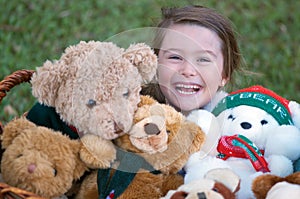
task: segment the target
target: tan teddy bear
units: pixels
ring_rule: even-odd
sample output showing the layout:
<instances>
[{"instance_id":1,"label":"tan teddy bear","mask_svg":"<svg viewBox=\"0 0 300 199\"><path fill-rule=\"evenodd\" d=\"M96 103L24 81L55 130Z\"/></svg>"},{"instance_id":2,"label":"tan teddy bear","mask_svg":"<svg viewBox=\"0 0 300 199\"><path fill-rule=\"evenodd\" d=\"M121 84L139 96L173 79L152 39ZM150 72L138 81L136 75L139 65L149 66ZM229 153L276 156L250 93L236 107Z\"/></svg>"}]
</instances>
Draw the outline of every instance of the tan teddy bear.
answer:
<instances>
[{"instance_id":1,"label":"tan teddy bear","mask_svg":"<svg viewBox=\"0 0 300 199\"><path fill-rule=\"evenodd\" d=\"M67 48L59 60L52 61L46 61L43 66L38 67L31 80L33 95L38 99L38 103L28 112L27 118L38 125L45 126L68 135L72 138L78 138L83 136L82 141L87 145L86 154L82 153L83 158L90 167L101 168L109 167L111 162L115 157L115 150L110 140L119 136L123 133L129 131L132 125L133 116L140 99L140 92L142 84L149 81L154 77L157 67L157 58L153 51L146 44L133 44L126 49L121 48L110 42L91 41L87 42L82 41L78 44ZM113 151L112 156L107 156L107 151ZM103 145L108 150L103 150Z\"/></svg>"},{"instance_id":2,"label":"tan teddy bear","mask_svg":"<svg viewBox=\"0 0 300 199\"><path fill-rule=\"evenodd\" d=\"M98 198L100 192L100 198L117 198L121 199L132 198L158 198L164 196L170 189L175 189L183 183L183 177L178 173L184 165L190 155L200 149L205 139L205 135L202 131L199 126L191 122L187 121L183 115L170 106L159 103L147 96L142 96L137 110L134 117L134 125L130 131L114 140L117 150L117 160L115 161L112 169L101 169L93 173L85 179L77 196L77 199L90 198Z\"/></svg>"},{"instance_id":3,"label":"tan teddy bear","mask_svg":"<svg viewBox=\"0 0 300 199\"><path fill-rule=\"evenodd\" d=\"M1 138L2 146L5 150L1 162L1 171L4 182L14 187L29 191L46 198L51 198L58 197L64 194L71 194L71 190L81 178L88 169L85 164L81 160L79 155L82 144L79 140L72 140L67 136L44 127L38 126L24 118L19 118L10 122L4 127L3 134Z\"/></svg>"}]
</instances>

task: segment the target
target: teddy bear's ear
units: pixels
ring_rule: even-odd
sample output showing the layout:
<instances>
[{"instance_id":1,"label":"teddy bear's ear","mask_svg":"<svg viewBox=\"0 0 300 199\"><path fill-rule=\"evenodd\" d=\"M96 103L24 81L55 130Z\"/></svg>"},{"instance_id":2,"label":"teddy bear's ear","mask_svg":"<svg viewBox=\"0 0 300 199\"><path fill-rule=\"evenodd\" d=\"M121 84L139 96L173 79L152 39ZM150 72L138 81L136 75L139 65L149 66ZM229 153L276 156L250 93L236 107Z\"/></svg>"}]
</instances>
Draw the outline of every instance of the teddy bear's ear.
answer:
<instances>
[{"instance_id":1,"label":"teddy bear's ear","mask_svg":"<svg viewBox=\"0 0 300 199\"><path fill-rule=\"evenodd\" d=\"M151 97L152 96L145 95L141 95L140 97L140 101L138 105L140 107L146 105L151 105L156 103L158 102Z\"/></svg>"},{"instance_id":2,"label":"teddy bear's ear","mask_svg":"<svg viewBox=\"0 0 300 199\"><path fill-rule=\"evenodd\" d=\"M49 106L54 106L55 101L59 87L62 83L60 62L56 61L52 62L47 60L43 65L43 66L37 68L35 73L33 74L31 79L32 91L33 96L35 96L39 101L40 102Z\"/></svg>"},{"instance_id":3,"label":"teddy bear's ear","mask_svg":"<svg viewBox=\"0 0 300 199\"><path fill-rule=\"evenodd\" d=\"M265 199L268 192L272 187L274 185L278 182L283 181L283 178L280 177L275 175L269 174L264 174L255 178L252 182L252 190L254 194L257 199Z\"/></svg>"},{"instance_id":4,"label":"teddy bear's ear","mask_svg":"<svg viewBox=\"0 0 300 199\"><path fill-rule=\"evenodd\" d=\"M59 60L50 61L48 60L40 67L37 68L35 73L33 74L31 79L32 89L32 93L40 102L49 106L55 106L55 101L57 97L60 87L64 87L69 86L67 81L71 82L72 78L74 78L80 64L84 57L86 57L88 53L94 49L95 41L86 42L82 41L79 44L67 47L62 55Z\"/></svg>"},{"instance_id":5,"label":"teddy bear's ear","mask_svg":"<svg viewBox=\"0 0 300 199\"><path fill-rule=\"evenodd\" d=\"M295 101L290 101L289 104L289 108L291 112L293 123L294 121L295 126L299 129L300 129L300 104Z\"/></svg>"},{"instance_id":6,"label":"teddy bear's ear","mask_svg":"<svg viewBox=\"0 0 300 199\"><path fill-rule=\"evenodd\" d=\"M137 44L131 44L124 54L123 57L127 59L134 65L138 68L138 70L142 77L145 82L149 82L152 80L156 73L157 67L157 57L154 53L154 52L150 47L143 43L139 43Z\"/></svg>"},{"instance_id":7,"label":"teddy bear's ear","mask_svg":"<svg viewBox=\"0 0 300 199\"><path fill-rule=\"evenodd\" d=\"M295 172L285 177L285 179L287 182L300 185L300 171L296 172Z\"/></svg>"},{"instance_id":8,"label":"teddy bear's ear","mask_svg":"<svg viewBox=\"0 0 300 199\"><path fill-rule=\"evenodd\" d=\"M12 120L4 126L3 133L1 138L2 144L2 148L4 149L8 147L18 135L25 131L24 130L36 127L36 125L25 118L22 117L22 118Z\"/></svg>"},{"instance_id":9,"label":"teddy bear's ear","mask_svg":"<svg viewBox=\"0 0 300 199\"><path fill-rule=\"evenodd\" d=\"M226 168L216 168L218 169L213 169L208 171L205 175L205 178L214 180L223 184L228 188L229 188L232 193L236 193L240 188L240 177L230 169Z\"/></svg>"}]
</instances>

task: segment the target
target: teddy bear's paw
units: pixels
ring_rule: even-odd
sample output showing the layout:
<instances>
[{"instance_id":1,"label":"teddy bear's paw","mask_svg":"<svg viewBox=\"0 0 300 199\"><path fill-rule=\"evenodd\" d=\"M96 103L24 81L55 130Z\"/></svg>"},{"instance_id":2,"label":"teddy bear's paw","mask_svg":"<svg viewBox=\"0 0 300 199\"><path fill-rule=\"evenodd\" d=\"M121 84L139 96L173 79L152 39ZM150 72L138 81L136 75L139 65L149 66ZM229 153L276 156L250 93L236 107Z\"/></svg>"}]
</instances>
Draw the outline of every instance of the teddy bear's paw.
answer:
<instances>
[{"instance_id":1,"label":"teddy bear's paw","mask_svg":"<svg viewBox=\"0 0 300 199\"><path fill-rule=\"evenodd\" d=\"M286 156L278 155L272 155L267 158L268 164L269 162L268 166L272 174L274 174L283 177L288 175L292 173L293 173L293 165L292 161L285 157Z\"/></svg>"},{"instance_id":2,"label":"teddy bear's paw","mask_svg":"<svg viewBox=\"0 0 300 199\"><path fill-rule=\"evenodd\" d=\"M106 140L98 136L90 134L86 134L81 138L82 146L81 150L80 151L80 157L82 160L88 167L93 168L108 168L110 167L112 162L116 159L116 150L113 144L110 140Z\"/></svg>"},{"instance_id":3,"label":"teddy bear's paw","mask_svg":"<svg viewBox=\"0 0 300 199\"><path fill-rule=\"evenodd\" d=\"M295 101L290 101L289 106L289 108L291 111L292 118L294 123L296 127L300 129L300 104Z\"/></svg>"},{"instance_id":4,"label":"teddy bear's paw","mask_svg":"<svg viewBox=\"0 0 300 199\"><path fill-rule=\"evenodd\" d=\"M217 155L218 153L216 149L217 147L218 141L221 135L220 127L219 123L217 119L212 113L205 110L194 110L187 116L187 120L193 122L199 126L206 135L206 139L203 146L202 146L201 150L207 154L213 155Z\"/></svg>"}]
</instances>

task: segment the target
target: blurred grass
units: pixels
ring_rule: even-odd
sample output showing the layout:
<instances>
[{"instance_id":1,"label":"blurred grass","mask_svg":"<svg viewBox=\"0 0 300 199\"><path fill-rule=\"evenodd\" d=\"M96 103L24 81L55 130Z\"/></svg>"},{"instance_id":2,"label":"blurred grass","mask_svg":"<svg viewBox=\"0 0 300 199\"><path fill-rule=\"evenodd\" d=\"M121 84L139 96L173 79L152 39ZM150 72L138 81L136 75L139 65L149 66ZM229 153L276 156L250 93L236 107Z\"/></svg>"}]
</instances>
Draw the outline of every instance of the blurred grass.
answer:
<instances>
[{"instance_id":1,"label":"blurred grass","mask_svg":"<svg viewBox=\"0 0 300 199\"><path fill-rule=\"evenodd\" d=\"M57 1L35 0L1 0L0 5L0 50L1 54L0 65L0 80L18 69L34 69L48 59L51 60L59 58L65 48L82 40L104 40L123 31L155 25L160 16L160 7L165 6L180 6L193 3L203 5L214 8L228 17L233 23L238 34L241 49L247 70L262 74L258 76L236 76L240 88L254 84L261 84L273 90L288 99L300 101L300 63L300 33L300 12L300 1L286 0L268 0L264 1L254 0L228 0L224 1L216 0L205 1L157 0L152 1L144 0L120 0L95 0L85 1L73 0ZM0 121L5 122L29 109L34 103L29 84L25 84L15 87L4 99L0 105Z\"/></svg>"}]
</instances>

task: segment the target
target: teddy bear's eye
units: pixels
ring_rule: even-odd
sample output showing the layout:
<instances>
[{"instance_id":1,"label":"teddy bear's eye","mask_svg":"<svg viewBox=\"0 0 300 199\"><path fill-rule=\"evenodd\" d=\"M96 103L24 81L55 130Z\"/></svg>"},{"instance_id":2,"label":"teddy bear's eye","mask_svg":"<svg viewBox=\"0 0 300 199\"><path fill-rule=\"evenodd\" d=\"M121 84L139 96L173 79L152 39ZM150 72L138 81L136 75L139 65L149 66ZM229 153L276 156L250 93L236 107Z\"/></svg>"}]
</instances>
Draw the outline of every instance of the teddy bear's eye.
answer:
<instances>
[{"instance_id":1,"label":"teddy bear's eye","mask_svg":"<svg viewBox=\"0 0 300 199\"><path fill-rule=\"evenodd\" d=\"M265 120L261 120L261 124L264 125L268 123L269 122Z\"/></svg>"},{"instance_id":2,"label":"teddy bear's eye","mask_svg":"<svg viewBox=\"0 0 300 199\"><path fill-rule=\"evenodd\" d=\"M19 158L23 156L23 154L18 154L16 158Z\"/></svg>"},{"instance_id":3,"label":"teddy bear's eye","mask_svg":"<svg viewBox=\"0 0 300 199\"><path fill-rule=\"evenodd\" d=\"M53 173L55 177L57 174L57 170L55 169L53 169Z\"/></svg>"},{"instance_id":4,"label":"teddy bear's eye","mask_svg":"<svg viewBox=\"0 0 300 199\"><path fill-rule=\"evenodd\" d=\"M212 189L212 190L216 192L219 192L219 189L215 187Z\"/></svg>"},{"instance_id":5,"label":"teddy bear's eye","mask_svg":"<svg viewBox=\"0 0 300 199\"><path fill-rule=\"evenodd\" d=\"M129 96L129 90L126 90L123 94L122 93L123 97L127 99Z\"/></svg>"},{"instance_id":6,"label":"teddy bear's eye","mask_svg":"<svg viewBox=\"0 0 300 199\"><path fill-rule=\"evenodd\" d=\"M86 105L87 105L88 108L92 108L96 105L96 101L92 99L89 99Z\"/></svg>"},{"instance_id":7,"label":"teddy bear's eye","mask_svg":"<svg viewBox=\"0 0 300 199\"><path fill-rule=\"evenodd\" d=\"M233 119L235 119L232 114L230 114L227 119L235 120Z\"/></svg>"}]
</instances>

